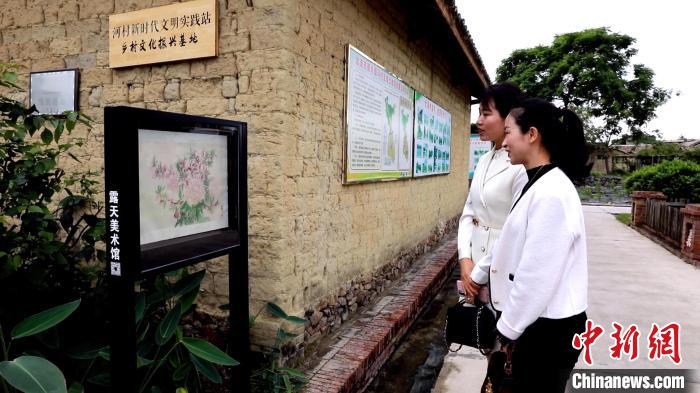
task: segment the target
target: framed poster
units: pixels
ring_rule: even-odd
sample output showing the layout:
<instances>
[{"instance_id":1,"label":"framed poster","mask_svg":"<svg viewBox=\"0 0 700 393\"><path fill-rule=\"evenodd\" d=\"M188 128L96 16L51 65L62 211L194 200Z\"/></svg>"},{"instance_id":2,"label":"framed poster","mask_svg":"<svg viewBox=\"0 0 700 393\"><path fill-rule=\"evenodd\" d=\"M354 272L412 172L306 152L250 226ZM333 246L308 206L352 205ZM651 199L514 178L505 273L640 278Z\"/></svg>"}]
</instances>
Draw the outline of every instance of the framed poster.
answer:
<instances>
[{"instance_id":1,"label":"framed poster","mask_svg":"<svg viewBox=\"0 0 700 393\"><path fill-rule=\"evenodd\" d=\"M419 92L415 92L415 112L416 112L414 129L415 134L414 165L413 173L415 177L419 177L450 173L451 137L451 114L440 106Z\"/></svg>"},{"instance_id":2,"label":"framed poster","mask_svg":"<svg viewBox=\"0 0 700 393\"><path fill-rule=\"evenodd\" d=\"M60 115L66 111L78 111L78 93L79 73L78 69L65 69L52 71L30 72L30 96L29 94L30 106L34 105L38 113L44 115Z\"/></svg>"},{"instance_id":3,"label":"framed poster","mask_svg":"<svg viewBox=\"0 0 700 393\"><path fill-rule=\"evenodd\" d=\"M393 180L411 177L413 143L414 89L355 48L348 45L346 79L347 80L345 157L344 164L344 180L346 184L371 181Z\"/></svg>"},{"instance_id":4,"label":"framed poster","mask_svg":"<svg viewBox=\"0 0 700 393\"><path fill-rule=\"evenodd\" d=\"M479 135L470 135L469 142L469 153L468 176L471 179L474 175L474 171L479 160L484 154L491 150L492 146L492 142L488 141L484 141L480 140Z\"/></svg>"}]
</instances>

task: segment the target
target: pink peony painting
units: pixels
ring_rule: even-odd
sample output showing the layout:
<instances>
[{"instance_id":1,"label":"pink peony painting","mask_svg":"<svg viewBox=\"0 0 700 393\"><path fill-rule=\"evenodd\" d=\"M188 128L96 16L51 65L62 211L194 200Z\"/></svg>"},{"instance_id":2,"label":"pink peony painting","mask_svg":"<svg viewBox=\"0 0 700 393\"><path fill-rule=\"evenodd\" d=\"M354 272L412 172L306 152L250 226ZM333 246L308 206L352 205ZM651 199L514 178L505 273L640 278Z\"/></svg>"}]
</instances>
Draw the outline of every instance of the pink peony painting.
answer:
<instances>
[{"instance_id":1,"label":"pink peony painting","mask_svg":"<svg viewBox=\"0 0 700 393\"><path fill-rule=\"evenodd\" d=\"M139 154L141 226L141 245L157 241L228 227L228 217L226 136L215 135L144 130L139 130Z\"/></svg>"}]
</instances>

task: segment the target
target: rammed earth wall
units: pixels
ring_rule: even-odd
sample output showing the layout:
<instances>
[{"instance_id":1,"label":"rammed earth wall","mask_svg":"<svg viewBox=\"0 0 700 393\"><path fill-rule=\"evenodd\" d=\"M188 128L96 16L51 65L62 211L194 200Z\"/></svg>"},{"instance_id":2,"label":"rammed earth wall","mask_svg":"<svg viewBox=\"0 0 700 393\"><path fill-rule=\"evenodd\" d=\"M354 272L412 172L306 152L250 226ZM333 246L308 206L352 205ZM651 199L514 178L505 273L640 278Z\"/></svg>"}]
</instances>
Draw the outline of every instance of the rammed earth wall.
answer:
<instances>
[{"instance_id":1,"label":"rammed earth wall","mask_svg":"<svg viewBox=\"0 0 700 393\"><path fill-rule=\"evenodd\" d=\"M82 128L75 135L88 137L88 143L79 155L85 166L102 171L103 108L114 104L239 120L249 123L250 310L255 313L267 300L276 302L292 315L306 315L312 322L307 332L307 340L326 329L320 327L321 319L341 321L365 297L381 288L383 280L397 277L397 273L429 239L442 231L461 211L467 192L467 172L470 92L464 83L453 84L454 57L435 48L428 39L409 40L409 17L402 2L359 0L219 0L219 56L209 59L112 69L108 65L108 15L173 3L165 0L5 0L0 11L0 61L21 64L21 85L28 86L28 72L64 68L80 68L80 108L97 122L90 135ZM452 169L449 175L382 183L342 185L344 137L345 50L350 43L452 113ZM226 263L213 260L203 288L202 306L216 314L216 306L227 301ZM261 317L253 332L253 343L269 345L276 321ZM14 97L26 101L27 92Z\"/></svg>"}]
</instances>

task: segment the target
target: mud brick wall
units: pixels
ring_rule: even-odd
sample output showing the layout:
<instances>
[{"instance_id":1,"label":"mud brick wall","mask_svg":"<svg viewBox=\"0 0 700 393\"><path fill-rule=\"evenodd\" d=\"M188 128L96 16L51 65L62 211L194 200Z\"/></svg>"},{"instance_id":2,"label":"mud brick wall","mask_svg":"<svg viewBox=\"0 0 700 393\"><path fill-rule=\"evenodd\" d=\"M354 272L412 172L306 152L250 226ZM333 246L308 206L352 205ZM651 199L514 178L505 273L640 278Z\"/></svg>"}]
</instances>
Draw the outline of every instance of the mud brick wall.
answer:
<instances>
[{"instance_id":1,"label":"mud brick wall","mask_svg":"<svg viewBox=\"0 0 700 393\"><path fill-rule=\"evenodd\" d=\"M275 301L290 314L318 318L318 313L338 303L338 297L395 268L459 213L466 198L470 93L465 86L451 85L447 57L424 40L409 42L406 15L399 1L339 0L219 0L219 54L216 58L113 69L108 68L108 15L174 3L166 0L5 0L0 11L0 61L21 64L21 86L28 86L29 72L65 68L81 68L79 108L96 121L92 132L80 127L73 135L89 139L78 155L86 168L103 170L103 108L114 104L247 121L249 129L250 312L255 312L267 301ZM452 172L448 175L383 183L342 185L344 133L345 45L352 44L452 113ZM227 269L224 259L207 263L208 272L200 304L214 314L227 297ZM253 332L253 343L270 344L277 322L262 317ZM12 95L15 99L27 100L27 92ZM69 168L78 164L64 161Z\"/></svg>"}]
</instances>

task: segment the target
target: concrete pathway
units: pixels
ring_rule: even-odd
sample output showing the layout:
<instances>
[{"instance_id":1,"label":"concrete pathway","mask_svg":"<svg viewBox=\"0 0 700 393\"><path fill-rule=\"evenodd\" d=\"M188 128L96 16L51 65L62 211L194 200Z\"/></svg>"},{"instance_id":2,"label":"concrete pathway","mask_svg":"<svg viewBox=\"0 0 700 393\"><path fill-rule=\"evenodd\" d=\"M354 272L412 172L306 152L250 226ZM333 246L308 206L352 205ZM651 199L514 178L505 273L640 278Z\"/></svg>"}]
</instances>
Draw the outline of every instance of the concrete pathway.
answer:
<instances>
[{"instance_id":1,"label":"concrete pathway","mask_svg":"<svg viewBox=\"0 0 700 393\"><path fill-rule=\"evenodd\" d=\"M587 233L589 266L589 307L587 312L590 319L604 328L605 332L592 347L593 369L613 368L628 369L664 369L683 368L696 370L700 368L700 270L690 265L647 238L616 220L613 213L630 213L630 207L584 206ZM478 392L486 371L486 361L475 349L464 348L458 352L448 354L433 392L440 393L459 393ZM656 323L662 327L670 322L678 322L681 326L681 347L682 365L676 366L668 358L652 361L648 359L647 337L651 330L651 324ZM609 347L613 344L611 322L616 322L627 328L634 322L640 330L639 357L634 363L624 357L620 360L611 359ZM700 375L695 375L690 381L694 390L700 391ZM576 368L588 368L581 357Z\"/></svg>"}]
</instances>

